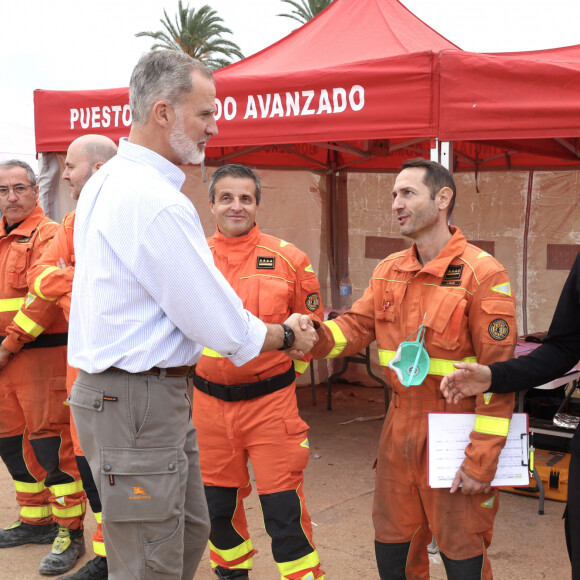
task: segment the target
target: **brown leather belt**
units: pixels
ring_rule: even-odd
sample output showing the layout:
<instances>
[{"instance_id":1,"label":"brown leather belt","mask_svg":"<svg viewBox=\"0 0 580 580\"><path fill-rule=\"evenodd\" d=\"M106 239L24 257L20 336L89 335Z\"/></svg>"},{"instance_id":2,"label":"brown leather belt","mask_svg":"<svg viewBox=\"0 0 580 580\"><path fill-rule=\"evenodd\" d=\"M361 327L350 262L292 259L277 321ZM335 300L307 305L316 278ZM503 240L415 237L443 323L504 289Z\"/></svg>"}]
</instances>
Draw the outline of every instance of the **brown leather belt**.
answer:
<instances>
[{"instance_id":1,"label":"brown leather belt","mask_svg":"<svg viewBox=\"0 0 580 580\"><path fill-rule=\"evenodd\" d=\"M167 368L153 367L150 369L133 373L117 367L110 367L111 370L126 372L130 374L144 375L148 375L174 377L188 377L193 371L194 366L181 366L179 367L171 367Z\"/></svg>"}]
</instances>

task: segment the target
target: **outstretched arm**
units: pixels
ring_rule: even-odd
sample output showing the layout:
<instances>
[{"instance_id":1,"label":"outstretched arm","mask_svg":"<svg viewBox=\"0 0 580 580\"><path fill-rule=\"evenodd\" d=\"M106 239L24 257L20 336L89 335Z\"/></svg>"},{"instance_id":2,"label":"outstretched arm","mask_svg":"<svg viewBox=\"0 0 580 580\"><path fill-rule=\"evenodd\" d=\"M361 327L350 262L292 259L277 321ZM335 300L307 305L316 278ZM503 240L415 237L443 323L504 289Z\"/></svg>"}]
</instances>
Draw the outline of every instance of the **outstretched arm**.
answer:
<instances>
[{"instance_id":1,"label":"outstretched arm","mask_svg":"<svg viewBox=\"0 0 580 580\"><path fill-rule=\"evenodd\" d=\"M489 367L475 363L454 363L454 366L457 370L443 377L440 388L444 396L448 403L457 403L464 397L473 396L485 392L489 389L491 382L491 372Z\"/></svg>"}]
</instances>

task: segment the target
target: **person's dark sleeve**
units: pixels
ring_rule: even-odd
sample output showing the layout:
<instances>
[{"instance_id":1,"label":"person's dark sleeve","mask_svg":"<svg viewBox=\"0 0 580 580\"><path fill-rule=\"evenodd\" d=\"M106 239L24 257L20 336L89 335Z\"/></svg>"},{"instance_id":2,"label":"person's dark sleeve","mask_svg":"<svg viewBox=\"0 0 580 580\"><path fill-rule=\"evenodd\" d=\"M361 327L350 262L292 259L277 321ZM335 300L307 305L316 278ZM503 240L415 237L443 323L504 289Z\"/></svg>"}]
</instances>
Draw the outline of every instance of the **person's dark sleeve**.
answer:
<instances>
[{"instance_id":1,"label":"person's dark sleeve","mask_svg":"<svg viewBox=\"0 0 580 580\"><path fill-rule=\"evenodd\" d=\"M546 338L540 346L529 354L518 358L507 361L491 364L492 382L489 390L496 393L515 392L543 384L561 376L572 368L580 359L580 254L578 254L562 291Z\"/></svg>"}]
</instances>

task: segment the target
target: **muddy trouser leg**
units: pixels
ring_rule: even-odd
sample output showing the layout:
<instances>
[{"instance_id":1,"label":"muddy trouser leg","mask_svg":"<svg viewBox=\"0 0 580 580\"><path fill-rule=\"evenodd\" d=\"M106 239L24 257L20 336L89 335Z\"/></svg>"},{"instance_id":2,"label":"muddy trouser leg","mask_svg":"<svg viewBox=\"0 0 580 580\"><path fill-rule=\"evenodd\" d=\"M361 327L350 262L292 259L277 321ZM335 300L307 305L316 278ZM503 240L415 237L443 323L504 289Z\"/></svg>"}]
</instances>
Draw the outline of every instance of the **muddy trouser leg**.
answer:
<instances>
[{"instance_id":1,"label":"muddy trouser leg","mask_svg":"<svg viewBox=\"0 0 580 580\"><path fill-rule=\"evenodd\" d=\"M103 525L109 569L109 580L191 580L209 536L209 521L200 473L195 431L192 426L186 379L131 374L113 370L91 375L81 371L70 395L70 403L79 433L79 439L97 486L103 509Z\"/></svg>"},{"instance_id":2,"label":"muddy trouser leg","mask_svg":"<svg viewBox=\"0 0 580 580\"><path fill-rule=\"evenodd\" d=\"M399 543L383 543L375 540L375 552L378 569L381 580L406 580L406 575L405 571L409 552L411 546L411 542Z\"/></svg>"}]
</instances>

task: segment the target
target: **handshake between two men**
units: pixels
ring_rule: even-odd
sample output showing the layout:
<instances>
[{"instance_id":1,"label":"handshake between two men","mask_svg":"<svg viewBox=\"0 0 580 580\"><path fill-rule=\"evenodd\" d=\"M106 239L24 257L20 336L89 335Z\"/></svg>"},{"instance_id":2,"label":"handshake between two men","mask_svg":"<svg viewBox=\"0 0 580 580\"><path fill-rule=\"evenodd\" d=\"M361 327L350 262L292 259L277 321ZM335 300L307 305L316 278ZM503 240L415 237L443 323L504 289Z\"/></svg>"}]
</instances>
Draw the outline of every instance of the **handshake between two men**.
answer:
<instances>
[{"instance_id":1,"label":"handshake between two men","mask_svg":"<svg viewBox=\"0 0 580 580\"><path fill-rule=\"evenodd\" d=\"M297 313L293 313L282 325L278 324L266 324L268 331L264 344L262 348L262 352L270 350L282 350L291 358L301 358L310 352L310 351L318 341L318 336L315 327L315 323L308 315Z\"/></svg>"}]
</instances>

